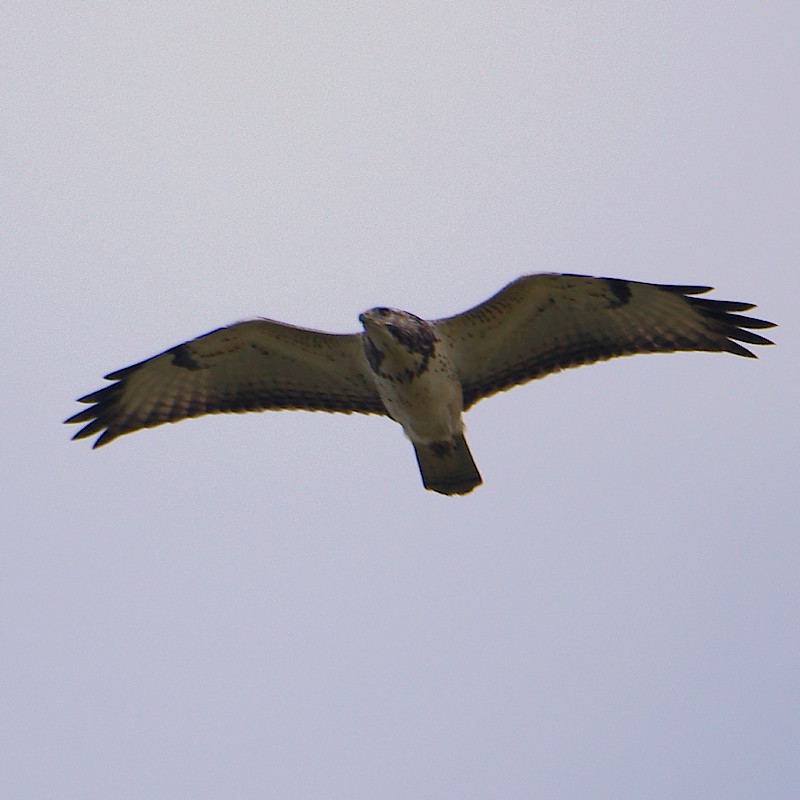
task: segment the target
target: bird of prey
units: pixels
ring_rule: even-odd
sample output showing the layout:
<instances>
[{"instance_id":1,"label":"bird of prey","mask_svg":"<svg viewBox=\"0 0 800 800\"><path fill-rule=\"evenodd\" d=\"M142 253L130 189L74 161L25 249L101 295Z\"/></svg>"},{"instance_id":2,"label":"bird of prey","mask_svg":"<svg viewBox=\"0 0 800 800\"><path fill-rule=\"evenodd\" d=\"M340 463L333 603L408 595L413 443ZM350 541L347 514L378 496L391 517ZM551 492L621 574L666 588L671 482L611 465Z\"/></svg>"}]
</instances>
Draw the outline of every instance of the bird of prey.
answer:
<instances>
[{"instance_id":1,"label":"bird of prey","mask_svg":"<svg viewBox=\"0 0 800 800\"><path fill-rule=\"evenodd\" d=\"M359 315L364 331L352 334L330 334L259 318L220 328L141 362L105 376L114 383L79 399L91 406L65 421L87 424L72 437L79 439L99 433L94 448L139 429L212 413L288 409L385 415L400 424L413 445L425 488L446 495L466 494L483 482L464 438L462 413L487 396L566 368L636 353L687 351L719 351L755 358L740 342L759 346L773 343L752 330L774 327L774 323L742 315L754 304L699 298L712 287L654 284L611 278L545 273L521 277L475 308L451 317L428 321L404 311L379 306Z\"/></svg>"}]
</instances>

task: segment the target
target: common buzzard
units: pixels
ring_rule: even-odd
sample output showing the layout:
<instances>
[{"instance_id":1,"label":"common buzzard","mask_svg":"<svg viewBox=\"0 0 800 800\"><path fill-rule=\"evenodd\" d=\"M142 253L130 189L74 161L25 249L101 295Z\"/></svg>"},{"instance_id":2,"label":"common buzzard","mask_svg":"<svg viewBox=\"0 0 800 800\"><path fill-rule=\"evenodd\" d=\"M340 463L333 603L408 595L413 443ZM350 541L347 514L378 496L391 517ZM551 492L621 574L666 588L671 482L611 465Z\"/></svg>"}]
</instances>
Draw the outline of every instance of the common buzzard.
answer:
<instances>
[{"instance_id":1,"label":"common buzzard","mask_svg":"<svg viewBox=\"0 0 800 800\"><path fill-rule=\"evenodd\" d=\"M489 395L569 367L636 353L684 351L721 351L755 358L741 343L764 346L773 342L751 330L774 327L773 323L739 314L755 307L751 304L699 298L711 287L662 285L568 274L534 274L516 280L475 308L452 317L427 322L405 311L379 307L360 314L363 332L343 335L320 332L263 319L247 321L221 328L105 377L114 383L79 399L91 406L68 419L67 423L88 423L72 438L79 439L99 433L94 448L135 430L211 413L289 409L385 414L400 424L414 447L425 488L447 495L468 493L482 482L463 434L462 412Z\"/></svg>"}]
</instances>

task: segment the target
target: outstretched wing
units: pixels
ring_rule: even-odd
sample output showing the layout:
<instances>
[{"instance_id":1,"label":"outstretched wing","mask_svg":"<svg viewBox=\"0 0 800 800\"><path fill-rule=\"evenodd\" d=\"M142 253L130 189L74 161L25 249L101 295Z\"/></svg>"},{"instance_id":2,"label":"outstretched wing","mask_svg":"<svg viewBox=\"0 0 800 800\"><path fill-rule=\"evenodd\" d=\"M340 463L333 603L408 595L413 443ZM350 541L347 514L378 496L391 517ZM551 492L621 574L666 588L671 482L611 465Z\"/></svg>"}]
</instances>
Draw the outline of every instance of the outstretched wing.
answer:
<instances>
[{"instance_id":1,"label":"outstretched wing","mask_svg":"<svg viewBox=\"0 0 800 800\"><path fill-rule=\"evenodd\" d=\"M712 287L663 285L577 275L540 274L521 277L479 306L456 316L436 321L437 328L448 344L462 383L465 409L486 396L562 369L635 353L685 351L724 351L751 358L755 355L737 342L763 346L773 342L749 330L774 327L773 323L736 314L753 308L753 304L703 299L695 296L710 291Z\"/></svg>"},{"instance_id":2,"label":"outstretched wing","mask_svg":"<svg viewBox=\"0 0 800 800\"><path fill-rule=\"evenodd\" d=\"M88 423L72 438L79 439L100 433L93 447L105 444L120 435L144 428L211 413L256 411L270 409L297 409L385 414L385 410L373 384L358 334L338 335L303 329L267 320L253 320L218 329L142 362L107 375L115 383L81 398L92 406L68 419L66 423Z\"/></svg>"}]
</instances>

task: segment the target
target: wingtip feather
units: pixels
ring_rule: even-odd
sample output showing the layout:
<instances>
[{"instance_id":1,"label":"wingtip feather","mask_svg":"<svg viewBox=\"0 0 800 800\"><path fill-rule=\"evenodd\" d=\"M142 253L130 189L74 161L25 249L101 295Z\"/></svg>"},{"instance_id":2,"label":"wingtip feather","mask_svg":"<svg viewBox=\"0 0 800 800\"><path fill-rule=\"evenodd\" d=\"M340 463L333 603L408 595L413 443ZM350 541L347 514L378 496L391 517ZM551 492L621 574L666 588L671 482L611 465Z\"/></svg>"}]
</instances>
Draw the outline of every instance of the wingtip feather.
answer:
<instances>
[{"instance_id":1,"label":"wingtip feather","mask_svg":"<svg viewBox=\"0 0 800 800\"><path fill-rule=\"evenodd\" d=\"M695 295L704 294L712 291L714 287L707 286L687 285L654 284L660 288L667 291L684 295ZM701 300L698 302L710 302L705 300ZM713 303L718 301L709 301Z\"/></svg>"}]
</instances>

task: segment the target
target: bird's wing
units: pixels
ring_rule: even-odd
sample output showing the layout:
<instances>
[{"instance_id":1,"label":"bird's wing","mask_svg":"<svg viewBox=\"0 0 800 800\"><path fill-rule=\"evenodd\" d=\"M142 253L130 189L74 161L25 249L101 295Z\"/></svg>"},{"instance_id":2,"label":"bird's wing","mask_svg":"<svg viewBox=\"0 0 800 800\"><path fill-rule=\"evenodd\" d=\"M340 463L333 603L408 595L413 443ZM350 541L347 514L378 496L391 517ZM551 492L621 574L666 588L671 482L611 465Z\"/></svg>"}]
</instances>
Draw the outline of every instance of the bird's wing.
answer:
<instances>
[{"instance_id":1,"label":"bird's wing","mask_svg":"<svg viewBox=\"0 0 800 800\"><path fill-rule=\"evenodd\" d=\"M725 351L743 356L756 357L738 341L760 346L773 342L749 330L773 327L772 323L735 313L753 309L753 304L703 299L695 296L710 291L710 287L662 285L577 275L537 274L519 278L484 303L462 314L436 321L437 329L446 341L462 383L465 408L494 393L565 368L635 353L683 351Z\"/></svg>"},{"instance_id":2,"label":"bird's wing","mask_svg":"<svg viewBox=\"0 0 800 800\"><path fill-rule=\"evenodd\" d=\"M338 412L385 413L362 350L360 334L336 335L299 328L267 320L253 320L218 329L142 362L107 375L114 383L79 399L92 406L65 421L69 423L87 423L73 438L79 439L100 433L93 447L108 443L116 437L139 429L211 413L256 411L270 409L300 409Z\"/></svg>"}]
</instances>

